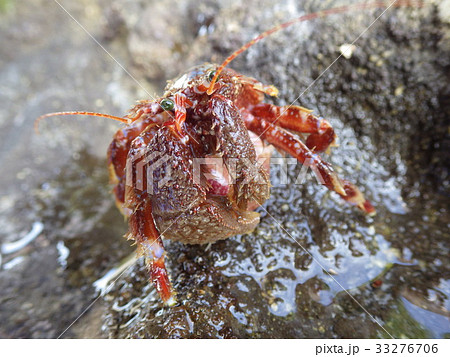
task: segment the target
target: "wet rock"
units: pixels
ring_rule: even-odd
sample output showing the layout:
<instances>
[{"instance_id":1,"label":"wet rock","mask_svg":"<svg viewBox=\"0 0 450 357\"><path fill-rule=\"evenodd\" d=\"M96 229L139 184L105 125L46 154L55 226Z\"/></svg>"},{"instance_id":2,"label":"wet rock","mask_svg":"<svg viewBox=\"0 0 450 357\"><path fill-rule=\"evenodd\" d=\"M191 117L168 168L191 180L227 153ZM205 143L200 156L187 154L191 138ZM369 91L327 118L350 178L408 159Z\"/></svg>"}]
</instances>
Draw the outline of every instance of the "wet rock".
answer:
<instances>
[{"instance_id":1,"label":"wet rock","mask_svg":"<svg viewBox=\"0 0 450 357\"><path fill-rule=\"evenodd\" d=\"M290 185L284 185L276 168L272 169L272 199L259 209L262 216L261 224L253 234L235 237L215 244L209 248L168 243L169 260L178 302L175 308L164 308L140 282L147 277L141 265L132 271L133 283L119 283L108 296L122 306L138 301L142 310L132 315L127 309L111 310L105 321L111 337L357 337L362 338L393 335L397 337L441 336L429 326L417 328L399 327L395 321L404 317L399 288L414 285L427 298L427 289L440 290L448 280L448 271L434 262L447 259L448 249L440 250L448 236L445 230L448 214L443 193L448 191L447 131L448 89L445 72L449 50L444 40L449 26L440 22L438 9L428 7L424 9L396 9L383 16L357 44L352 57L340 59L327 70L339 53L339 47L357 37L382 10L336 16L298 25L265 40L242 55L230 66L280 88L279 104L290 104L301 94L300 103L330 119L340 137L340 147L334 150L330 158L340 174L358 183L377 206L378 214L375 218L364 217L316 184L311 177L301 186L292 184L300 173L300 168L291 168L288 174ZM209 18L207 28L214 31L200 31L191 46L184 53L188 64L199 43L208 42L197 55L199 64L207 54L217 61L274 23L318 9L313 2L280 5L269 2L256 6L251 2L242 7L236 3L215 5L215 16L198 15L194 20ZM370 284L376 278L385 280L381 292L374 291ZM139 22L145 23L154 6L149 4ZM187 2L182 5L197 11L195 2ZM448 304L448 290L440 305ZM120 300L124 293L132 294L129 298ZM206 2L202 9L214 6ZM308 87L320 74L320 79Z\"/></svg>"},{"instance_id":2,"label":"wet rock","mask_svg":"<svg viewBox=\"0 0 450 357\"><path fill-rule=\"evenodd\" d=\"M32 242L18 252L1 256L0 285L1 290L0 315L4 322L0 330L1 337L15 337L54 338L60 335L80 314L96 296L91 284L121 258L133 250L123 241L122 220L111 201L105 164L106 147L118 125L88 119L47 121L40 124L40 136L33 132L33 123L38 115L51 111L86 108L101 111L103 106L110 112L125 110L136 96L124 89L129 82L117 71L115 63L99 54L97 45L88 37L80 37L80 29L58 5L50 6L44 1L37 1L30 4L6 1L8 6L0 13L2 37L0 72L1 89L0 94L0 163L2 168L0 195L0 244L14 242L27 235L36 221L44 224L43 232ZM80 2L66 8L90 31L96 32L99 6ZM126 103L115 101L120 96ZM66 336L74 336L73 329Z\"/></svg>"}]
</instances>

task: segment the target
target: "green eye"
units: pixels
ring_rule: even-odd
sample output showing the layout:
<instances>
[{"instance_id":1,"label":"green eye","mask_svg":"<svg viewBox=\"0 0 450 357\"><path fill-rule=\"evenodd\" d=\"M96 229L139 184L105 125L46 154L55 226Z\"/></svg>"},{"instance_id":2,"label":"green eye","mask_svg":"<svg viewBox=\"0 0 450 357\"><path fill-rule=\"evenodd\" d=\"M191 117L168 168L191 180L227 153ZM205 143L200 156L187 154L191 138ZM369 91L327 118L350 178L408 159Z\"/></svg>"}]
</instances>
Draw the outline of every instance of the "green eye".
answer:
<instances>
[{"instance_id":1,"label":"green eye","mask_svg":"<svg viewBox=\"0 0 450 357\"><path fill-rule=\"evenodd\" d=\"M216 73L216 70L211 70L208 74L208 79L210 83L213 79Z\"/></svg>"},{"instance_id":2,"label":"green eye","mask_svg":"<svg viewBox=\"0 0 450 357\"><path fill-rule=\"evenodd\" d=\"M161 108L166 111L170 111L174 109L174 101L166 98L167 99L163 99L160 103Z\"/></svg>"}]
</instances>

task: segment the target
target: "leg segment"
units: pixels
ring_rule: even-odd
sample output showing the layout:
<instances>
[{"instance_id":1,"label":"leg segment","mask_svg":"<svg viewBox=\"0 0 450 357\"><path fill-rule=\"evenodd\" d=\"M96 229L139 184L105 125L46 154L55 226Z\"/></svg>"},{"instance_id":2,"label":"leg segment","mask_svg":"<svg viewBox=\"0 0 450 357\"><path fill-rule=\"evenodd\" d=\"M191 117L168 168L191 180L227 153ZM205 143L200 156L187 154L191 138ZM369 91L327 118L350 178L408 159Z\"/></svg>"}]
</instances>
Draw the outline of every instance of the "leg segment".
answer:
<instances>
[{"instance_id":1,"label":"leg segment","mask_svg":"<svg viewBox=\"0 0 450 357\"><path fill-rule=\"evenodd\" d=\"M314 152L324 152L329 146L333 144L336 138L336 134L330 124L325 119L316 117L311 113L312 111L299 106L284 106L280 107L266 103L261 103L256 105L250 110L251 114L258 118L261 118L273 124L275 124L283 128L295 131L301 133L306 133L310 134L306 141L306 146Z\"/></svg>"},{"instance_id":2,"label":"leg segment","mask_svg":"<svg viewBox=\"0 0 450 357\"><path fill-rule=\"evenodd\" d=\"M304 143L293 134L269 122L262 118L256 118L250 114L246 114L244 118L247 128L255 133L279 149L290 154L303 164L310 166L322 184L331 190L336 192L345 200L352 204L357 205L360 209L369 214L374 214L375 210L369 201L366 200L358 188L349 182L338 178L331 165L321 159L320 156L311 151Z\"/></svg>"},{"instance_id":3,"label":"leg segment","mask_svg":"<svg viewBox=\"0 0 450 357\"><path fill-rule=\"evenodd\" d=\"M158 230L155 224L152 202L151 189L148 185L154 182L148 181L147 174L147 168L152 152L148 151L148 146L154 137L158 135L161 127L157 124L149 124L133 141L130 145L126 162L126 176L123 181L125 186L123 212L128 217L129 223L128 239L136 241L138 253L144 256L146 265L150 278L162 300L166 303L172 296L172 290L168 273L165 266L164 259L165 253L162 241L162 235ZM171 130L166 127L165 130Z\"/></svg>"},{"instance_id":4,"label":"leg segment","mask_svg":"<svg viewBox=\"0 0 450 357\"><path fill-rule=\"evenodd\" d=\"M161 237L154 223L150 200L146 200L139 205L129 217L129 231L128 238L135 240L138 246L138 252L144 256L146 265L150 275L150 278L163 301L166 302L172 297L172 291L169 277L165 266L164 259L165 253Z\"/></svg>"}]
</instances>

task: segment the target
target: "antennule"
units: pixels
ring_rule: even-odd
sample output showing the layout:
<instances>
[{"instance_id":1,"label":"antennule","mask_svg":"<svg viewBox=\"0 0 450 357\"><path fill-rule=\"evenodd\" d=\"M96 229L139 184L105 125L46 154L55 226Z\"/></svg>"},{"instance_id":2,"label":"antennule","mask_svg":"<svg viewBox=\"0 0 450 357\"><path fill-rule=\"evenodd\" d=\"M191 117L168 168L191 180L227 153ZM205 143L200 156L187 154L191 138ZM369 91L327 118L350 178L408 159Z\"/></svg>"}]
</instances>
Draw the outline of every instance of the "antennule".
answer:
<instances>
[{"instance_id":1,"label":"antennule","mask_svg":"<svg viewBox=\"0 0 450 357\"><path fill-rule=\"evenodd\" d=\"M214 76L207 91L209 95L213 92L215 84L220 74L225 67L240 54L245 51L256 43L272 34L290 26L296 23L340 13L364 9L375 8L379 7L384 8L408 6L415 7L423 7L423 1L405 0L395 0L389 4L385 1L372 1L374 2L347 5L320 11L304 15L293 19L265 31L244 45L225 59L225 60L216 71Z\"/></svg>"},{"instance_id":2,"label":"antennule","mask_svg":"<svg viewBox=\"0 0 450 357\"><path fill-rule=\"evenodd\" d=\"M84 115L102 117L111 119L124 123L128 123L129 121L127 119L107 114L97 113L97 112L75 111L68 111L64 112L57 112L45 114L40 116L35 120L34 124L34 128L36 133L39 134L39 128L38 130L39 123L42 119L55 116L74 115Z\"/></svg>"}]
</instances>

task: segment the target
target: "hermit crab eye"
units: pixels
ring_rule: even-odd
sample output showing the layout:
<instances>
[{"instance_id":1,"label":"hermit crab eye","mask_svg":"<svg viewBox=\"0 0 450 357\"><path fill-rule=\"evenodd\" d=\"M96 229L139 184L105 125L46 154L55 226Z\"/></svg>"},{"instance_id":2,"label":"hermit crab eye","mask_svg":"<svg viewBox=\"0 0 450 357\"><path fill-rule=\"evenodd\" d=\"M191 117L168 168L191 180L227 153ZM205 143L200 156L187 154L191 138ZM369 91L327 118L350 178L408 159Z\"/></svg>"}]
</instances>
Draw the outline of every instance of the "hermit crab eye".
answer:
<instances>
[{"instance_id":1,"label":"hermit crab eye","mask_svg":"<svg viewBox=\"0 0 450 357\"><path fill-rule=\"evenodd\" d=\"M163 99L160 103L161 108L166 111L170 111L174 109L174 101L166 98L167 99Z\"/></svg>"},{"instance_id":2,"label":"hermit crab eye","mask_svg":"<svg viewBox=\"0 0 450 357\"><path fill-rule=\"evenodd\" d=\"M216 73L216 70L212 70L208 73L207 77L210 83L212 81Z\"/></svg>"}]
</instances>

